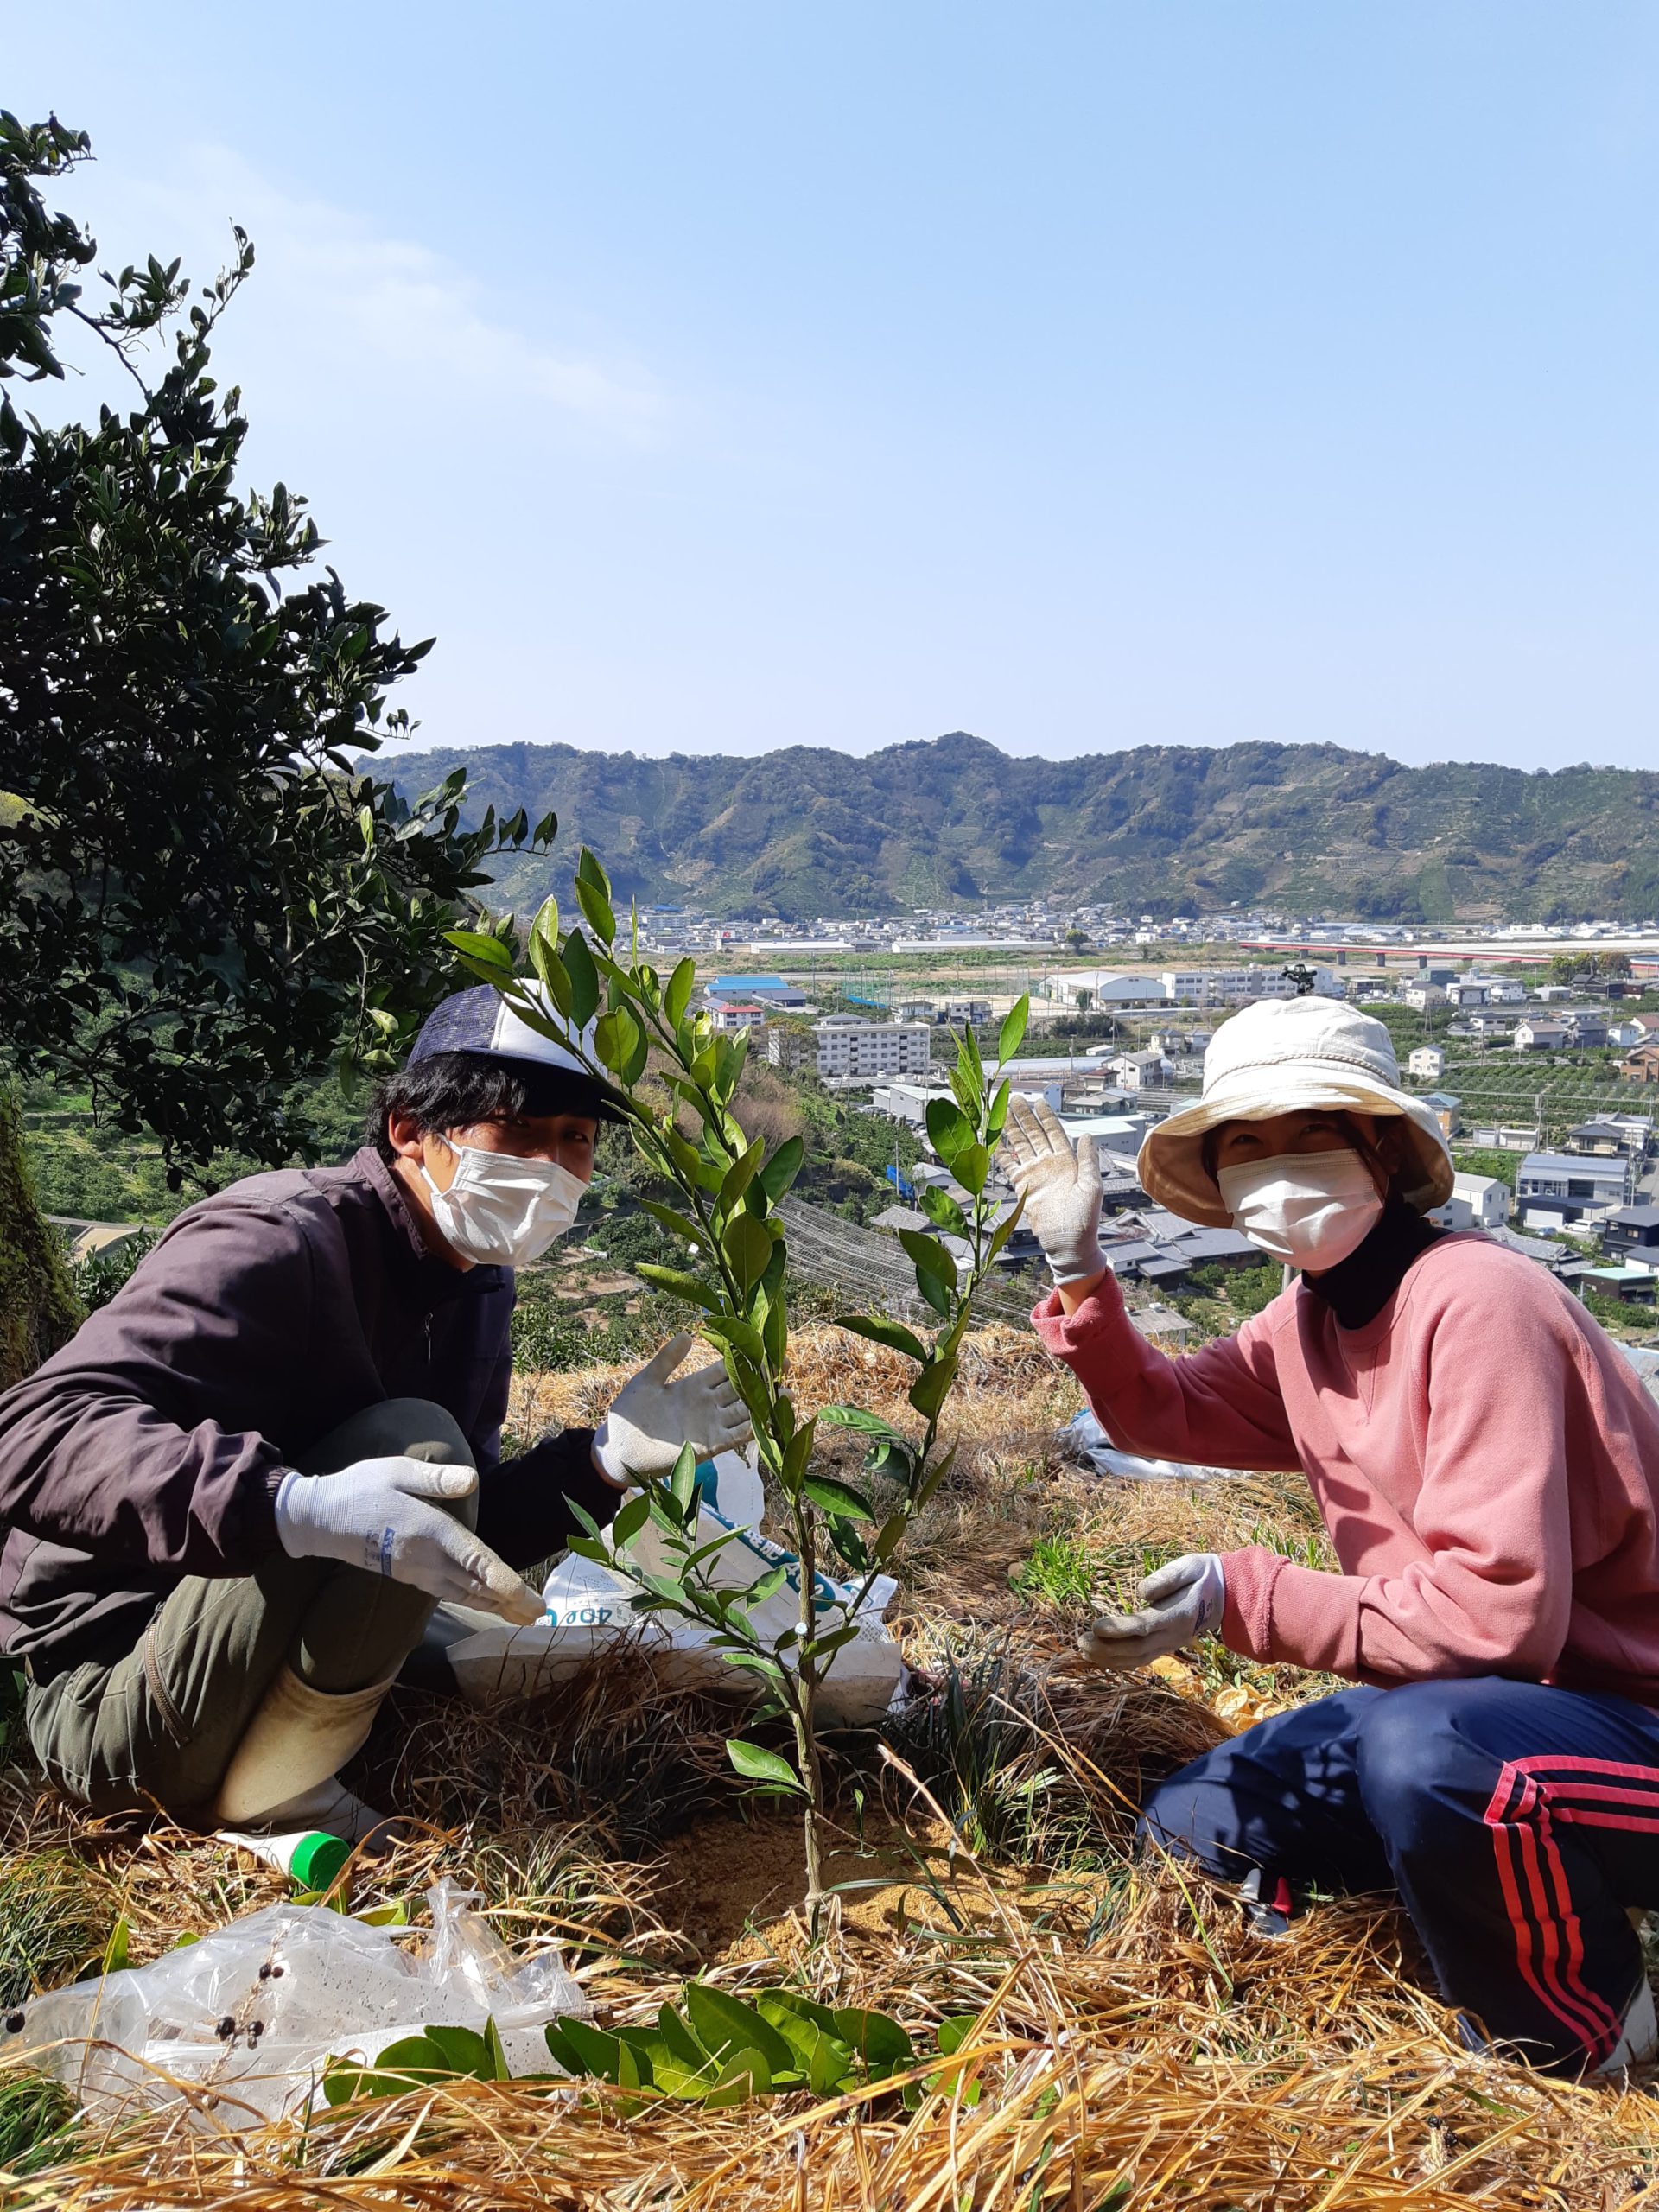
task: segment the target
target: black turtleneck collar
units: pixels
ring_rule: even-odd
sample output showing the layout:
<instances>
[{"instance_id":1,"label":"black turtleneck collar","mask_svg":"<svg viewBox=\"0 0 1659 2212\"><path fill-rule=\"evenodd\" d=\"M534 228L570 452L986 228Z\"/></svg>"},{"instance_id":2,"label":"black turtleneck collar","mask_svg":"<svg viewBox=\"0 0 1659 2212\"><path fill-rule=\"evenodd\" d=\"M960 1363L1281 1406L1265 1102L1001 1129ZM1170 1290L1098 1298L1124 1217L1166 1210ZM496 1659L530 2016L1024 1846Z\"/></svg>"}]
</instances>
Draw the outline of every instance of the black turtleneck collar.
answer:
<instances>
[{"instance_id":1,"label":"black turtleneck collar","mask_svg":"<svg viewBox=\"0 0 1659 2212\"><path fill-rule=\"evenodd\" d=\"M1368 1236L1348 1258L1322 1274L1302 1275L1306 1290L1329 1306L1340 1326L1358 1329L1376 1318L1395 1292L1414 1262L1446 1233L1403 1202L1391 1198Z\"/></svg>"}]
</instances>

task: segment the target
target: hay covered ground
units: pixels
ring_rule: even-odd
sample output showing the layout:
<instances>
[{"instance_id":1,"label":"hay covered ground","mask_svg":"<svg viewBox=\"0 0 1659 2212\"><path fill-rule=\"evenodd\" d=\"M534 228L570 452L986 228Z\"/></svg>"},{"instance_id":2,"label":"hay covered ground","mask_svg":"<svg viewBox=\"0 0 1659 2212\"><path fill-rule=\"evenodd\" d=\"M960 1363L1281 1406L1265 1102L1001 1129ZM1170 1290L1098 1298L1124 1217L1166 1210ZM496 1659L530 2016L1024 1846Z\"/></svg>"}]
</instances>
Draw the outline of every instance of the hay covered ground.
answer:
<instances>
[{"instance_id":1,"label":"hay covered ground","mask_svg":"<svg viewBox=\"0 0 1659 2212\"><path fill-rule=\"evenodd\" d=\"M723 1752L730 1709L671 1694L629 1654L572 1693L496 1717L407 1690L391 1701L355 1778L420 1825L386 1861L347 1870L353 1909L418 1897L435 1872L472 1884L512 1942L562 1944L606 2021L644 2021L695 1972L740 1990L786 1979L817 1997L892 2010L916 2031L970 2012L979 2024L910 2113L889 2091L817 2104L805 2094L713 2113L675 2105L629 2114L609 2093L464 2081L245 2135L225 2133L181 2106L111 2128L62 2110L15 2069L0 2071L0 2204L60 2208L557 2207L861 2208L1274 2208L1616 2207L1659 2197L1659 2107L1643 2086L1575 2088L1463 2051L1447 2034L1400 1915L1376 1898L1319 1904L1276 1943L1249 1934L1230 1899L1185 1873L1132 1863L1122 1850L1143 1783L1261 1712L1325 1687L1290 1670L1247 1669L1215 1649L1121 1681L1084 1669L1071 1645L1094 1587L1119 1591L1173 1550L1266 1540L1317 1560L1319 1529L1294 1484L1253 1478L1211 1485L1103 1486L1059 1465L1048 1440L1077 1398L1027 1335L995 1329L971 1341L958 1403L963 1454L916 1541L893 1618L927 1694L882 1750L868 1737L836 1740L839 1923L813 1947L795 1913L800 1844L793 1819L741 1797ZM160 1825L86 1829L53 1805L13 1738L0 1794L0 2002L73 1977L124 1918L134 1962L287 1892L286 1884L224 1847ZM842 1396L898 1415L904 1363L836 1332L803 1332L794 1379L808 1404ZM590 1416L620 1377L600 1371L522 1382L512 1416L521 1431Z\"/></svg>"}]
</instances>

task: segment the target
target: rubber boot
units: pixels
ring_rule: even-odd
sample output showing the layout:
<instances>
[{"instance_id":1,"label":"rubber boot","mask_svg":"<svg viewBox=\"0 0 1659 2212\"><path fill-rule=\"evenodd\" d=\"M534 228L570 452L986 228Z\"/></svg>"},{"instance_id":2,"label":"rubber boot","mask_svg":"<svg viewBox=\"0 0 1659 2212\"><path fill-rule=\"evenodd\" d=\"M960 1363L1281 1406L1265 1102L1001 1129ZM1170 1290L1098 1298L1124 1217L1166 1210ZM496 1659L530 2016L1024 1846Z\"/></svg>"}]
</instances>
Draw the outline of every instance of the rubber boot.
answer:
<instances>
[{"instance_id":1,"label":"rubber boot","mask_svg":"<svg viewBox=\"0 0 1659 2212\"><path fill-rule=\"evenodd\" d=\"M1617 2047L1594 2072L1598 2077L1620 2073L1630 2066L1649 2063L1659 2052L1659 2022L1651 1990L1644 1977L1624 2018L1621 2037Z\"/></svg>"},{"instance_id":2,"label":"rubber boot","mask_svg":"<svg viewBox=\"0 0 1659 2212\"><path fill-rule=\"evenodd\" d=\"M268 1687L226 1768L213 1811L217 1825L235 1828L259 1823L277 1809L327 1783L364 1744L391 1679L358 1691L326 1693L311 1687L284 1663Z\"/></svg>"}]
</instances>

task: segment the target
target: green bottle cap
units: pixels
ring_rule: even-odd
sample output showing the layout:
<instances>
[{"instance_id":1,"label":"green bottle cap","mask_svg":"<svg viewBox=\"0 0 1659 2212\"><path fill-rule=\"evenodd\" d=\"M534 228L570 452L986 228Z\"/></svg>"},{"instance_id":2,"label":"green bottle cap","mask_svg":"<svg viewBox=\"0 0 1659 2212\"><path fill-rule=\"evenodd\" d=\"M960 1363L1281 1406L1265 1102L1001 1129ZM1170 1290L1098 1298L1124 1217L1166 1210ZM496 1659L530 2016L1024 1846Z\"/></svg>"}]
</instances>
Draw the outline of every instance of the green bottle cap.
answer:
<instances>
[{"instance_id":1,"label":"green bottle cap","mask_svg":"<svg viewBox=\"0 0 1659 2212\"><path fill-rule=\"evenodd\" d=\"M323 1832L310 1832L301 1838L290 1858L289 1873L298 1887L304 1890L322 1891L330 1887L350 1856L351 1846L344 1840Z\"/></svg>"}]
</instances>

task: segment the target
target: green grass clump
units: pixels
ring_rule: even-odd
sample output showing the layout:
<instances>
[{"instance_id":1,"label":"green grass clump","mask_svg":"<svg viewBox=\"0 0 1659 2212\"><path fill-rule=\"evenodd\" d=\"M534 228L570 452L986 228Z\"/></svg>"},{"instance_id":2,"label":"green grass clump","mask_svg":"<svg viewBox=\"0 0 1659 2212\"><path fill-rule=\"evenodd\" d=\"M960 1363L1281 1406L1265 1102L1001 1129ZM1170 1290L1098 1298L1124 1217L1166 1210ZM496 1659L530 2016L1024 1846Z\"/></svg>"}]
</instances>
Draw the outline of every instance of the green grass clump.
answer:
<instances>
[{"instance_id":1,"label":"green grass clump","mask_svg":"<svg viewBox=\"0 0 1659 2212\"><path fill-rule=\"evenodd\" d=\"M0 2179L23 2177L70 2157L73 2152L75 2099L66 2085L31 2071L20 2070L0 2076Z\"/></svg>"},{"instance_id":2,"label":"green grass clump","mask_svg":"<svg viewBox=\"0 0 1659 2212\"><path fill-rule=\"evenodd\" d=\"M1068 1612L1087 1607L1092 1601L1099 1575L1098 1561L1077 1530L1047 1533L1036 1539L1027 1557L1009 1574L1010 1587L1021 1597L1046 1603Z\"/></svg>"},{"instance_id":3,"label":"green grass clump","mask_svg":"<svg viewBox=\"0 0 1659 2212\"><path fill-rule=\"evenodd\" d=\"M71 1980L102 1955L112 1916L111 1901L102 1878L70 1853L48 1851L0 1859L0 2010L19 2005L36 1993Z\"/></svg>"}]
</instances>

